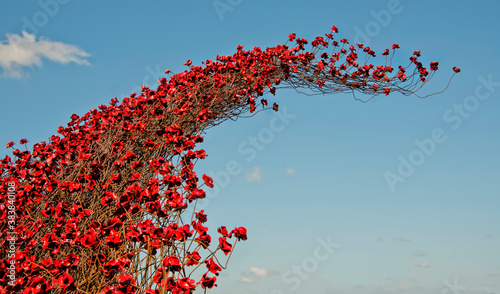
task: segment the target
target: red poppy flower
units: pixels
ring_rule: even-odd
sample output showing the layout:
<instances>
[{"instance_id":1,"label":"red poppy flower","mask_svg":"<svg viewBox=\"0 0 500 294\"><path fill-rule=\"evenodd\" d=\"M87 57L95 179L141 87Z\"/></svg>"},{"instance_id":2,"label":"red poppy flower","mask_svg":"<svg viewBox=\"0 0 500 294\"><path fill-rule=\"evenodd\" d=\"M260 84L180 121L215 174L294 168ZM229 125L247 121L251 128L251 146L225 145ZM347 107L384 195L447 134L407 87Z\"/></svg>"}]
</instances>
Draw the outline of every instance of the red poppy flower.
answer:
<instances>
[{"instance_id":1,"label":"red poppy flower","mask_svg":"<svg viewBox=\"0 0 500 294\"><path fill-rule=\"evenodd\" d=\"M200 283L203 289L208 288L210 289L217 285L215 283L216 281L216 277L207 277L207 273L205 273L200 281Z\"/></svg>"},{"instance_id":2,"label":"red poppy flower","mask_svg":"<svg viewBox=\"0 0 500 294\"><path fill-rule=\"evenodd\" d=\"M401 47L397 44L393 44L392 47L392 49L397 49Z\"/></svg>"},{"instance_id":3,"label":"red poppy flower","mask_svg":"<svg viewBox=\"0 0 500 294\"><path fill-rule=\"evenodd\" d=\"M118 197L115 193L111 192L105 192L101 199L101 204L104 206L109 206L114 201L119 198Z\"/></svg>"},{"instance_id":4,"label":"red poppy flower","mask_svg":"<svg viewBox=\"0 0 500 294\"><path fill-rule=\"evenodd\" d=\"M188 200L193 201L197 199L202 199L206 197L206 195L205 191L201 190L202 189L195 188L189 195L187 198Z\"/></svg>"},{"instance_id":5,"label":"red poppy flower","mask_svg":"<svg viewBox=\"0 0 500 294\"><path fill-rule=\"evenodd\" d=\"M135 279L133 279L131 275L127 273L120 275L118 279L118 283L123 287L130 285L130 284L135 285L136 282Z\"/></svg>"},{"instance_id":6,"label":"red poppy flower","mask_svg":"<svg viewBox=\"0 0 500 294\"><path fill-rule=\"evenodd\" d=\"M273 102L273 106L272 109L277 112L279 109L279 108L278 104L274 103Z\"/></svg>"},{"instance_id":7,"label":"red poppy flower","mask_svg":"<svg viewBox=\"0 0 500 294\"><path fill-rule=\"evenodd\" d=\"M189 66L193 63L192 62L191 60L187 60L184 64L184 65Z\"/></svg>"},{"instance_id":8,"label":"red poppy flower","mask_svg":"<svg viewBox=\"0 0 500 294\"><path fill-rule=\"evenodd\" d=\"M10 148L14 145L16 144L12 141L6 144L6 148Z\"/></svg>"},{"instance_id":9,"label":"red poppy flower","mask_svg":"<svg viewBox=\"0 0 500 294\"><path fill-rule=\"evenodd\" d=\"M76 285L73 278L68 274L66 272L62 272L57 278L53 279L53 284L59 285L60 288L65 291L72 291L76 290Z\"/></svg>"},{"instance_id":10,"label":"red poppy flower","mask_svg":"<svg viewBox=\"0 0 500 294\"><path fill-rule=\"evenodd\" d=\"M437 70L438 68L439 63L437 62L431 62L430 65L431 70Z\"/></svg>"},{"instance_id":11,"label":"red poppy flower","mask_svg":"<svg viewBox=\"0 0 500 294\"><path fill-rule=\"evenodd\" d=\"M112 183L119 183L122 179L121 174L115 175L116 174L112 174L108 182L111 184Z\"/></svg>"},{"instance_id":12,"label":"red poppy flower","mask_svg":"<svg viewBox=\"0 0 500 294\"><path fill-rule=\"evenodd\" d=\"M122 241L120 237L120 233L116 232L115 230L111 230L108 236L105 240L106 244L107 245L112 248L115 248L121 245L122 243Z\"/></svg>"},{"instance_id":13,"label":"red poppy flower","mask_svg":"<svg viewBox=\"0 0 500 294\"><path fill-rule=\"evenodd\" d=\"M153 149L157 144L149 138L147 138L144 144L144 146L150 149Z\"/></svg>"},{"instance_id":14,"label":"red poppy flower","mask_svg":"<svg viewBox=\"0 0 500 294\"><path fill-rule=\"evenodd\" d=\"M194 240L197 241L198 241L201 246L206 249L210 245L211 241L211 236L205 232L199 236Z\"/></svg>"},{"instance_id":15,"label":"red poppy flower","mask_svg":"<svg viewBox=\"0 0 500 294\"><path fill-rule=\"evenodd\" d=\"M194 154L196 158L198 158L203 159L207 157L205 150L201 149L201 150L194 151Z\"/></svg>"},{"instance_id":16,"label":"red poppy flower","mask_svg":"<svg viewBox=\"0 0 500 294\"><path fill-rule=\"evenodd\" d=\"M222 270L222 269L215 261L214 263L213 257L208 260L205 260L206 266L208 270L216 275L220 274L218 272Z\"/></svg>"},{"instance_id":17,"label":"red poppy flower","mask_svg":"<svg viewBox=\"0 0 500 294\"><path fill-rule=\"evenodd\" d=\"M246 228L242 227L238 227L231 231L231 236L234 232L234 236L239 240L243 240L243 241L247 240L247 232Z\"/></svg>"},{"instance_id":18,"label":"red poppy flower","mask_svg":"<svg viewBox=\"0 0 500 294\"><path fill-rule=\"evenodd\" d=\"M188 251L187 257L186 266L196 265L199 264L199 259L200 261L201 257L198 252L199 251L194 251L193 253L189 253Z\"/></svg>"},{"instance_id":19,"label":"red poppy flower","mask_svg":"<svg viewBox=\"0 0 500 294\"><path fill-rule=\"evenodd\" d=\"M170 256L163 259L163 265L170 271L180 271L181 269L181 265L178 257L172 256Z\"/></svg>"},{"instance_id":20,"label":"red poppy flower","mask_svg":"<svg viewBox=\"0 0 500 294\"><path fill-rule=\"evenodd\" d=\"M453 71L456 73L459 73L461 71L460 68L456 67L453 67Z\"/></svg>"},{"instance_id":21,"label":"red poppy flower","mask_svg":"<svg viewBox=\"0 0 500 294\"><path fill-rule=\"evenodd\" d=\"M94 229L90 228L85 234L80 237L80 242L82 245L83 246L89 248L96 249L99 243L99 241L97 237L97 233Z\"/></svg>"},{"instance_id":22,"label":"red poppy flower","mask_svg":"<svg viewBox=\"0 0 500 294\"><path fill-rule=\"evenodd\" d=\"M195 288L196 287L196 283L195 280L188 277L184 277L186 278L182 278L177 281L177 286L182 289L185 290L191 290ZM184 292L181 293L187 294L192 292L190 291L186 291Z\"/></svg>"},{"instance_id":23,"label":"red poppy flower","mask_svg":"<svg viewBox=\"0 0 500 294\"><path fill-rule=\"evenodd\" d=\"M124 161L131 160L135 158L136 156L134 152L130 151L128 151L126 155L120 160Z\"/></svg>"},{"instance_id":24,"label":"red poppy flower","mask_svg":"<svg viewBox=\"0 0 500 294\"><path fill-rule=\"evenodd\" d=\"M219 246L226 256L232 249L232 245L231 244L227 242L226 237L219 237Z\"/></svg>"},{"instance_id":25,"label":"red poppy flower","mask_svg":"<svg viewBox=\"0 0 500 294\"><path fill-rule=\"evenodd\" d=\"M223 236L225 237L229 237L229 234L228 234L226 226L222 226L218 228L217 231L219 233Z\"/></svg>"},{"instance_id":26,"label":"red poppy flower","mask_svg":"<svg viewBox=\"0 0 500 294\"><path fill-rule=\"evenodd\" d=\"M79 256L75 254L71 253L66 256L66 260L69 264L72 267L77 266L79 262Z\"/></svg>"},{"instance_id":27,"label":"red poppy flower","mask_svg":"<svg viewBox=\"0 0 500 294\"><path fill-rule=\"evenodd\" d=\"M203 178L205 185L209 186L208 187L212 188L214 187L213 180L212 178L204 174L203 174L202 178Z\"/></svg>"},{"instance_id":28,"label":"red poppy flower","mask_svg":"<svg viewBox=\"0 0 500 294\"><path fill-rule=\"evenodd\" d=\"M127 229L126 235L126 239L130 241L135 242L139 241L140 238L142 234L140 233L135 226L129 226Z\"/></svg>"},{"instance_id":29,"label":"red poppy flower","mask_svg":"<svg viewBox=\"0 0 500 294\"><path fill-rule=\"evenodd\" d=\"M205 223L207 220L207 216L208 215L204 214L204 210L202 210L196 214L196 218L202 223Z\"/></svg>"},{"instance_id":30,"label":"red poppy flower","mask_svg":"<svg viewBox=\"0 0 500 294\"><path fill-rule=\"evenodd\" d=\"M28 140L26 139L21 139L20 142L21 145L28 143Z\"/></svg>"},{"instance_id":31,"label":"red poppy flower","mask_svg":"<svg viewBox=\"0 0 500 294\"><path fill-rule=\"evenodd\" d=\"M338 33L338 28L336 26L332 26L331 28L333 32Z\"/></svg>"},{"instance_id":32,"label":"red poppy flower","mask_svg":"<svg viewBox=\"0 0 500 294\"><path fill-rule=\"evenodd\" d=\"M137 181L141 176L141 174L139 173L132 173L132 177L131 177L130 181L133 182Z\"/></svg>"},{"instance_id":33,"label":"red poppy flower","mask_svg":"<svg viewBox=\"0 0 500 294\"><path fill-rule=\"evenodd\" d=\"M41 239L43 247L43 248L48 250L52 250L51 252L54 254L58 254L60 251L60 245L57 239L57 236L53 233L46 233Z\"/></svg>"}]
</instances>

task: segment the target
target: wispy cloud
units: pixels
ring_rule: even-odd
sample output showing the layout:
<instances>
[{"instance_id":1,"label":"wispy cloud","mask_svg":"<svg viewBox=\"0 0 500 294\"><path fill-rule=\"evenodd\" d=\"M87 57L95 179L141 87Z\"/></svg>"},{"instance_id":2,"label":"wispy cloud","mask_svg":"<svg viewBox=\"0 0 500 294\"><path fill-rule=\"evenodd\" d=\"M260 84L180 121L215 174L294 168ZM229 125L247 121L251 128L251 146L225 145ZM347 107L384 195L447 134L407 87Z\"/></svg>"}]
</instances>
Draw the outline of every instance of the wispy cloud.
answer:
<instances>
[{"instance_id":1,"label":"wispy cloud","mask_svg":"<svg viewBox=\"0 0 500 294\"><path fill-rule=\"evenodd\" d=\"M259 167L255 167L253 171L254 172L247 173L246 178L247 181L261 181L261 171Z\"/></svg>"},{"instance_id":2,"label":"wispy cloud","mask_svg":"<svg viewBox=\"0 0 500 294\"><path fill-rule=\"evenodd\" d=\"M403 237L399 237L399 241L404 242L409 242L412 240L404 238Z\"/></svg>"},{"instance_id":3,"label":"wispy cloud","mask_svg":"<svg viewBox=\"0 0 500 294\"><path fill-rule=\"evenodd\" d=\"M241 282L248 283L252 283L255 282L251 279L244 277L243 276L240 280Z\"/></svg>"},{"instance_id":4,"label":"wispy cloud","mask_svg":"<svg viewBox=\"0 0 500 294\"><path fill-rule=\"evenodd\" d=\"M289 168L286 169L286 174L287 174L291 175L295 173L295 169Z\"/></svg>"},{"instance_id":5,"label":"wispy cloud","mask_svg":"<svg viewBox=\"0 0 500 294\"><path fill-rule=\"evenodd\" d=\"M430 268L430 264L426 262L423 262L421 263L413 265L416 267L423 268Z\"/></svg>"},{"instance_id":6,"label":"wispy cloud","mask_svg":"<svg viewBox=\"0 0 500 294\"><path fill-rule=\"evenodd\" d=\"M41 67L43 63L41 59L47 59L53 62L64 64L72 62L81 65L87 65L91 64L85 59L91 55L82 49L74 45L64 43L50 40L42 37L37 40L36 36L22 31L22 35L14 34L7 34L7 40L0 41L0 67L3 71L0 77L22 78L25 74L25 69L35 66Z\"/></svg>"},{"instance_id":7,"label":"wispy cloud","mask_svg":"<svg viewBox=\"0 0 500 294\"><path fill-rule=\"evenodd\" d=\"M251 267L249 271L252 274L256 276L263 277L269 276L268 275L268 271L266 269L262 269L255 267Z\"/></svg>"},{"instance_id":8,"label":"wispy cloud","mask_svg":"<svg viewBox=\"0 0 500 294\"><path fill-rule=\"evenodd\" d=\"M424 257L426 256L425 252L419 249L420 250L416 250L414 253L415 257Z\"/></svg>"}]
</instances>

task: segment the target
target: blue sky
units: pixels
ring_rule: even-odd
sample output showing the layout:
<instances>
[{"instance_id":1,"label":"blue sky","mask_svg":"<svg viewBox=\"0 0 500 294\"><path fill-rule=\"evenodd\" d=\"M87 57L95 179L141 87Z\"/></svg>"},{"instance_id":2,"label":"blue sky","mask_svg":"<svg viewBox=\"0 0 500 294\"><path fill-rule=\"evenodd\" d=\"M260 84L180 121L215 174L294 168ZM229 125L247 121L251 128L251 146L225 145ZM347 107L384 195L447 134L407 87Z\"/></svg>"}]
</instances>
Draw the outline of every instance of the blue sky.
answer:
<instances>
[{"instance_id":1,"label":"blue sky","mask_svg":"<svg viewBox=\"0 0 500 294\"><path fill-rule=\"evenodd\" d=\"M414 50L422 50L422 61L440 61L440 71L419 93L426 94L442 90L452 74L452 66L462 68L445 93L424 99L395 95L377 97L365 104L354 101L351 95L305 96L290 90L280 90L272 99L280 104L280 114L268 111L251 118L227 123L209 130L202 145L209 157L197 165L197 172L214 175L216 186L203 204L212 230L221 225L248 227L250 240L238 244L229 264L212 293L298 293L311 292L328 294L439 293L500 294L499 131L500 91L498 21L498 2L447 2L399 0L375 1L254 1L244 0L190 1L99 1L42 0L30 2L0 1L0 96L2 108L0 135L0 146L26 137L31 144L47 139L75 113L81 115L115 97L122 98L140 90L140 85L154 86L167 68L175 72L184 71L184 60L191 59L195 65L219 55L231 55L238 45L267 47L286 42L289 32L308 39L328 32L333 24L341 30L338 36L367 43L379 53L395 42L401 46L397 58L403 65ZM10 151L0 147L2 157Z\"/></svg>"}]
</instances>

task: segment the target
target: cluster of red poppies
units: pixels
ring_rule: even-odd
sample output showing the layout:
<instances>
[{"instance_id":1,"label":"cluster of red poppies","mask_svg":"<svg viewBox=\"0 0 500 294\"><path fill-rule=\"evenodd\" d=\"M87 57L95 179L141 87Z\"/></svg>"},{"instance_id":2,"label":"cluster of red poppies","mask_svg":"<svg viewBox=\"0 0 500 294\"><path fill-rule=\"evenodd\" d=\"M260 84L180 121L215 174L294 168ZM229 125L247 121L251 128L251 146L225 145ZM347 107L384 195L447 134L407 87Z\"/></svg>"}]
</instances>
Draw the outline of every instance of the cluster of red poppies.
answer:
<instances>
[{"instance_id":1,"label":"cluster of red poppies","mask_svg":"<svg viewBox=\"0 0 500 294\"><path fill-rule=\"evenodd\" d=\"M203 66L192 66L192 61L186 61L189 70L160 79L156 91L143 86L140 95L134 93L120 102L115 98L107 105L102 105L81 117L73 113L67 127L60 127L50 141L34 144L32 152L13 149L14 161L8 156L1 160L0 205L0 293L114 293L192 293L197 287L212 288L222 267L215 254L220 250L227 256L235 247L228 240L234 237L236 241L248 239L246 229L241 226L229 232L223 225L217 231L221 236L216 250L210 250L211 237L203 224L208 220L203 210L195 212L197 200L207 197L201 186L214 187L213 179L203 174L201 183L194 169L195 162L207 156L203 149L196 150L196 144L203 142L202 134L206 129L229 119L237 119L241 114L256 111L258 98L270 93L274 95L277 87L305 88L323 93L354 91L372 95L387 94L394 90L409 95L418 83L425 83L430 77L429 71L418 60L419 50L413 54L407 67L399 66L399 71L390 77L394 69L386 63L378 66L367 63L368 59L376 56L375 52L362 44L350 45L347 39L333 40L333 34L339 31L332 26L332 32L311 42L312 50L306 51L307 40L290 35L289 42L295 41L295 46L280 45L264 50L258 47L246 52L241 45L233 56L217 56L216 61L206 60ZM204 263L206 271L198 282L191 274ZM8 202L7 192L14 182L16 188L15 201ZM10 244L7 240L15 232L15 254L8 254ZM7 220L8 207L15 207L16 217L14 223ZM358 63L358 48L367 55L362 65ZM182 219L191 203L193 210L187 223ZM438 62L432 62L429 69L433 74L438 68ZM263 109L268 106L268 100L260 98ZM334 49L332 53L322 52L331 45ZM271 108L278 112L278 105L273 103ZM381 55L386 56L391 52L387 48ZM8 270L15 263L15 271ZM345 63L337 64L343 57ZM400 47L394 43L393 50Z\"/></svg>"}]
</instances>

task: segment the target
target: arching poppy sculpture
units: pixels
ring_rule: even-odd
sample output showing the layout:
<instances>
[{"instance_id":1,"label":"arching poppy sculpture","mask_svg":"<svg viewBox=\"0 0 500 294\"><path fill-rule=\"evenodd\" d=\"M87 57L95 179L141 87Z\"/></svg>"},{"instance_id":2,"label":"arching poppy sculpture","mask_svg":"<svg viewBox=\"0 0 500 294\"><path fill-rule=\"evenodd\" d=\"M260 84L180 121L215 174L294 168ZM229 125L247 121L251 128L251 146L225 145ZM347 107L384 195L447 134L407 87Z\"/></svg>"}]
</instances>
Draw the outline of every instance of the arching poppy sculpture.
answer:
<instances>
[{"instance_id":1,"label":"arching poppy sculpture","mask_svg":"<svg viewBox=\"0 0 500 294\"><path fill-rule=\"evenodd\" d=\"M187 60L188 70L161 78L155 91L143 85L141 93L131 95L120 102L115 98L107 105L102 105L80 117L74 113L66 127L60 127L50 141L34 144L32 152L13 149L14 160L7 156L1 160L0 205L0 293L191 293L197 290L205 291L215 286L219 272L225 267L236 243L248 239L245 227L229 229L223 226L217 229L218 236L213 239L204 224L208 220L203 210L196 211L196 202L206 196L204 189L213 187L213 180L205 175L197 175L193 170L195 162L207 156L204 150L196 148L202 140L204 131L229 119L234 120L242 115L264 109L278 110L278 104L267 101L280 88L304 89L309 94L353 93L355 98L364 102L375 96L398 92L404 95L412 95L438 71L438 62L431 62L428 69L419 60L421 51L415 51L406 66L393 67L392 59L399 46L395 44L381 53L383 64L375 65L368 61L377 55L372 49L361 44L350 44L346 38L334 41L335 26L332 31L309 42L304 39L291 34L285 44L263 50L257 47L245 51L241 45L232 56L217 56L216 61L206 60L203 66L194 66ZM369 98L362 100L356 97L356 92ZM11 141L6 147L14 147Z\"/></svg>"}]
</instances>

